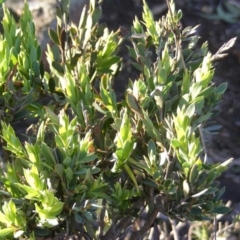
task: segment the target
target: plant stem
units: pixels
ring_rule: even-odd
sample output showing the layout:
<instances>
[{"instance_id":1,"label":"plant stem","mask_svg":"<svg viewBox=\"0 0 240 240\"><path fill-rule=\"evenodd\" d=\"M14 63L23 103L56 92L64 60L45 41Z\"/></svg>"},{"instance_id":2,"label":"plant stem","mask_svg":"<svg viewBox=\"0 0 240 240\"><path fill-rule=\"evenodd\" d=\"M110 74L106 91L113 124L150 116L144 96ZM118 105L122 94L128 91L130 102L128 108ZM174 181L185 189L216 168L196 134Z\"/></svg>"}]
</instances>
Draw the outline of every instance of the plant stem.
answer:
<instances>
[{"instance_id":1,"label":"plant stem","mask_svg":"<svg viewBox=\"0 0 240 240\"><path fill-rule=\"evenodd\" d=\"M104 220L106 209L106 199L103 199L102 204L103 207L102 208L99 219L99 235L100 237L103 236L104 224Z\"/></svg>"},{"instance_id":2,"label":"plant stem","mask_svg":"<svg viewBox=\"0 0 240 240\"><path fill-rule=\"evenodd\" d=\"M162 196L159 194L158 193L152 200L154 204L153 210L152 211L150 215L149 213L149 217L146 221L144 225L140 230L133 232L129 240L137 240L147 232L149 231L149 230L152 226L155 220L158 213L160 212L164 212L163 205L162 207L163 196Z\"/></svg>"},{"instance_id":3,"label":"plant stem","mask_svg":"<svg viewBox=\"0 0 240 240\"><path fill-rule=\"evenodd\" d=\"M151 214L147 220L146 221L144 225L140 230L136 231L133 232L130 238L130 240L137 240L142 236L151 228L154 221L155 220L158 213L158 210L156 206L155 206Z\"/></svg>"},{"instance_id":4,"label":"plant stem","mask_svg":"<svg viewBox=\"0 0 240 240\"><path fill-rule=\"evenodd\" d=\"M124 217L123 217L115 227L111 227L107 232L107 233L99 239L104 240L116 239L127 226L131 223L132 217L128 216Z\"/></svg>"},{"instance_id":5,"label":"plant stem","mask_svg":"<svg viewBox=\"0 0 240 240\"><path fill-rule=\"evenodd\" d=\"M174 240L179 240L180 239L178 233L176 225L176 221L169 218L171 224L174 237Z\"/></svg>"}]
</instances>

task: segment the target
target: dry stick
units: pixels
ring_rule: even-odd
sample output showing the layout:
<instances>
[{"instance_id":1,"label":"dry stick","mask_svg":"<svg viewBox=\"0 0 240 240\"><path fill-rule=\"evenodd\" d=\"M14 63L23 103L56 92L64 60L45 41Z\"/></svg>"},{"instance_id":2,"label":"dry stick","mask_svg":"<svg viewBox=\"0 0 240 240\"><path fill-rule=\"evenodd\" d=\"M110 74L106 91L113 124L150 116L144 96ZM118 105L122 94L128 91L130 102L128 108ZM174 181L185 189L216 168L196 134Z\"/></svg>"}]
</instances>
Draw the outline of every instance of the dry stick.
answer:
<instances>
[{"instance_id":1,"label":"dry stick","mask_svg":"<svg viewBox=\"0 0 240 240\"><path fill-rule=\"evenodd\" d=\"M115 230L118 220L119 222L120 216L118 216L114 218L111 224L111 225L105 234L105 235L104 234L101 238L100 236L100 239L104 239L104 237L109 234L111 233L109 232L115 232Z\"/></svg>"},{"instance_id":2,"label":"dry stick","mask_svg":"<svg viewBox=\"0 0 240 240\"><path fill-rule=\"evenodd\" d=\"M66 224L66 232L68 238L69 236L69 223L67 219Z\"/></svg>"},{"instance_id":3,"label":"dry stick","mask_svg":"<svg viewBox=\"0 0 240 240\"><path fill-rule=\"evenodd\" d=\"M120 218L120 216L118 216L115 220L111 225L111 226L108 230L106 234L99 239L103 240L116 239L120 234L122 230L126 229L127 226L131 223L132 219L132 217L130 216L122 218L122 221L121 219L117 225L117 223ZM134 209L141 208L144 204L144 202L142 198L140 198L133 206Z\"/></svg>"},{"instance_id":4,"label":"dry stick","mask_svg":"<svg viewBox=\"0 0 240 240\"><path fill-rule=\"evenodd\" d=\"M159 211L157 207L155 206L149 218L145 223L144 225L140 230L136 231L133 232L130 238L130 240L137 240L145 233L151 228L154 221L155 220L157 215Z\"/></svg>"},{"instance_id":5,"label":"dry stick","mask_svg":"<svg viewBox=\"0 0 240 240\"><path fill-rule=\"evenodd\" d=\"M189 225L189 222L179 222L176 226L176 228L177 232L182 231L180 230L186 227L189 227L190 223ZM169 235L170 236L174 236L174 231L172 230Z\"/></svg>"},{"instance_id":6,"label":"dry stick","mask_svg":"<svg viewBox=\"0 0 240 240\"><path fill-rule=\"evenodd\" d=\"M83 234L84 239L87 240L92 240L90 236L89 236L87 232L84 231Z\"/></svg>"},{"instance_id":7,"label":"dry stick","mask_svg":"<svg viewBox=\"0 0 240 240\"><path fill-rule=\"evenodd\" d=\"M102 237L103 236L104 224L104 219L106 211L106 199L103 199L102 204L103 207L100 214L99 221L99 237Z\"/></svg>"},{"instance_id":8,"label":"dry stick","mask_svg":"<svg viewBox=\"0 0 240 240\"><path fill-rule=\"evenodd\" d=\"M131 221L132 221L132 217L130 216L123 217L120 221L121 216L117 216L112 223L110 228L108 230L102 237L100 237L101 240L105 240L116 239L127 226L130 225ZM143 204L143 199L140 199L134 204L133 208L140 208Z\"/></svg>"},{"instance_id":9,"label":"dry stick","mask_svg":"<svg viewBox=\"0 0 240 240\"><path fill-rule=\"evenodd\" d=\"M131 222L132 218L131 216L126 216L128 217L123 217L115 227L111 227L104 236L101 237L101 240L105 240L116 239L121 233Z\"/></svg>"},{"instance_id":10,"label":"dry stick","mask_svg":"<svg viewBox=\"0 0 240 240\"><path fill-rule=\"evenodd\" d=\"M214 240L218 239L217 238L217 222L216 213L214 216L214 221L213 222L214 230L213 228L214 234L213 232L214 236Z\"/></svg>"},{"instance_id":11,"label":"dry stick","mask_svg":"<svg viewBox=\"0 0 240 240\"><path fill-rule=\"evenodd\" d=\"M204 163L207 163L208 156L207 155L207 151L206 144L205 144L203 132L202 125L200 125L199 128L200 138L202 143L202 147L204 152Z\"/></svg>"},{"instance_id":12,"label":"dry stick","mask_svg":"<svg viewBox=\"0 0 240 240\"><path fill-rule=\"evenodd\" d=\"M180 239L179 236L178 231L176 225L176 221L169 218L171 224L174 237L174 240L179 240Z\"/></svg>"},{"instance_id":13,"label":"dry stick","mask_svg":"<svg viewBox=\"0 0 240 240\"><path fill-rule=\"evenodd\" d=\"M234 227L235 223L233 223L225 227L220 230L217 231L217 234L218 236L223 233L227 230L233 227Z\"/></svg>"},{"instance_id":14,"label":"dry stick","mask_svg":"<svg viewBox=\"0 0 240 240\"><path fill-rule=\"evenodd\" d=\"M192 240L193 230L195 228L199 226L201 226L202 223L198 223L194 225L192 223L190 226L188 232L188 240Z\"/></svg>"},{"instance_id":15,"label":"dry stick","mask_svg":"<svg viewBox=\"0 0 240 240\"><path fill-rule=\"evenodd\" d=\"M169 235L168 230L167 222L165 220L163 223L163 227L164 239L167 239L168 235Z\"/></svg>"},{"instance_id":16,"label":"dry stick","mask_svg":"<svg viewBox=\"0 0 240 240\"><path fill-rule=\"evenodd\" d=\"M155 196L151 195L153 196L150 195L150 199L149 200L154 203L154 206L152 211L149 217L146 221L144 225L140 230L133 232L130 238L130 240L137 240L149 230L154 222L156 218L158 213L160 212L164 212L164 209L162 204L163 200L163 196L160 194L159 194Z\"/></svg>"}]
</instances>

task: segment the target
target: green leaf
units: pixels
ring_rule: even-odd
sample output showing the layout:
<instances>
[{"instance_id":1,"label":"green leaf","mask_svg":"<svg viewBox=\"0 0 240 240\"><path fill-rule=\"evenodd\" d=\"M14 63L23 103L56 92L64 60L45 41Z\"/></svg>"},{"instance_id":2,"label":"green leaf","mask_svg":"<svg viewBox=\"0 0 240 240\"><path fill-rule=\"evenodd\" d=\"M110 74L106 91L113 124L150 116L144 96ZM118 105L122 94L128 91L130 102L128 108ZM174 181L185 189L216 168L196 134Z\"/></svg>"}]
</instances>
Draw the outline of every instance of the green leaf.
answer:
<instances>
[{"instance_id":1,"label":"green leaf","mask_svg":"<svg viewBox=\"0 0 240 240\"><path fill-rule=\"evenodd\" d=\"M35 164L40 164L41 160L40 159L40 148L38 144L37 143L34 145L28 144L30 143L25 143L25 148L27 151L28 157L31 162Z\"/></svg>"},{"instance_id":2,"label":"green leaf","mask_svg":"<svg viewBox=\"0 0 240 240\"><path fill-rule=\"evenodd\" d=\"M198 207L197 206L193 206L191 209L191 214L195 215L199 215L202 214L202 210Z\"/></svg>"},{"instance_id":3,"label":"green leaf","mask_svg":"<svg viewBox=\"0 0 240 240\"><path fill-rule=\"evenodd\" d=\"M48 30L48 35L49 35L52 41L58 45L60 45L59 37L58 36L56 32L51 29Z\"/></svg>"},{"instance_id":4,"label":"green leaf","mask_svg":"<svg viewBox=\"0 0 240 240\"><path fill-rule=\"evenodd\" d=\"M54 171L61 177L63 173L64 169L63 165L61 164L56 164L54 167Z\"/></svg>"},{"instance_id":5,"label":"green leaf","mask_svg":"<svg viewBox=\"0 0 240 240\"><path fill-rule=\"evenodd\" d=\"M206 171L202 170L203 171L200 171L195 183L197 186L200 186L204 184L207 178L208 174L207 175Z\"/></svg>"},{"instance_id":6,"label":"green leaf","mask_svg":"<svg viewBox=\"0 0 240 240\"><path fill-rule=\"evenodd\" d=\"M65 71L64 70L64 69L61 64L55 61L52 62L52 67L59 73L63 75Z\"/></svg>"},{"instance_id":7,"label":"green leaf","mask_svg":"<svg viewBox=\"0 0 240 240\"><path fill-rule=\"evenodd\" d=\"M190 184L195 183L196 180L198 176L199 171L198 173L198 164L195 163L192 167L190 171L189 182L192 183Z\"/></svg>"},{"instance_id":8,"label":"green leaf","mask_svg":"<svg viewBox=\"0 0 240 240\"><path fill-rule=\"evenodd\" d=\"M65 49L66 40L67 36L65 29L62 29L60 36L61 49L64 51Z\"/></svg>"},{"instance_id":9,"label":"green leaf","mask_svg":"<svg viewBox=\"0 0 240 240\"><path fill-rule=\"evenodd\" d=\"M195 112L195 103L193 103L189 106L188 107L186 111L186 115L190 118L192 118L194 116Z\"/></svg>"},{"instance_id":10,"label":"green leaf","mask_svg":"<svg viewBox=\"0 0 240 240\"><path fill-rule=\"evenodd\" d=\"M127 103L130 109L135 113L141 116L142 116L141 108L140 107L135 97L133 97L135 96L129 93L127 93L126 98Z\"/></svg>"},{"instance_id":11,"label":"green leaf","mask_svg":"<svg viewBox=\"0 0 240 240\"><path fill-rule=\"evenodd\" d=\"M63 202L56 202L49 211L49 213L48 211L49 216L56 216L60 214L63 208L64 204Z\"/></svg>"},{"instance_id":12,"label":"green leaf","mask_svg":"<svg viewBox=\"0 0 240 240\"><path fill-rule=\"evenodd\" d=\"M79 170L74 172L74 175L81 176L81 175L85 175L86 174L88 169L87 168L83 168ZM91 167L90 172L91 174L95 174L99 172L100 172L101 169L96 167L92 168Z\"/></svg>"},{"instance_id":13,"label":"green leaf","mask_svg":"<svg viewBox=\"0 0 240 240\"><path fill-rule=\"evenodd\" d=\"M84 219L79 213L75 212L74 212L74 216L76 221L77 222L81 224L82 224L86 221Z\"/></svg>"},{"instance_id":14,"label":"green leaf","mask_svg":"<svg viewBox=\"0 0 240 240\"><path fill-rule=\"evenodd\" d=\"M146 112L144 112L144 117L142 119L143 124L146 130L146 131L150 137L157 140L157 142L161 143L162 140L158 130L157 129L154 125L153 123Z\"/></svg>"},{"instance_id":15,"label":"green leaf","mask_svg":"<svg viewBox=\"0 0 240 240\"><path fill-rule=\"evenodd\" d=\"M4 238L15 231L14 230L13 228L3 228L5 229L1 229L0 232L0 238Z\"/></svg>"},{"instance_id":16,"label":"green leaf","mask_svg":"<svg viewBox=\"0 0 240 240\"><path fill-rule=\"evenodd\" d=\"M154 182L149 180L150 181L146 180L143 180L142 183L148 186L156 188L159 186Z\"/></svg>"},{"instance_id":17,"label":"green leaf","mask_svg":"<svg viewBox=\"0 0 240 240\"><path fill-rule=\"evenodd\" d=\"M207 211L212 211L213 207L214 209L214 203L212 201L208 201L202 205L202 208Z\"/></svg>"},{"instance_id":18,"label":"green leaf","mask_svg":"<svg viewBox=\"0 0 240 240\"><path fill-rule=\"evenodd\" d=\"M51 93L53 93L55 90L55 82L54 78L50 78L49 81L48 86Z\"/></svg>"},{"instance_id":19,"label":"green leaf","mask_svg":"<svg viewBox=\"0 0 240 240\"><path fill-rule=\"evenodd\" d=\"M67 169L65 171L68 181L71 181L73 177L73 172L71 168L69 167L67 167Z\"/></svg>"},{"instance_id":20,"label":"green leaf","mask_svg":"<svg viewBox=\"0 0 240 240\"><path fill-rule=\"evenodd\" d=\"M208 183L206 184L210 184L217 176L216 170L215 169L211 169L213 170L210 170L207 176L206 182Z\"/></svg>"},{"instance_id":21,"label":"green leaf","mask_svg":"<svg viewBox=\"0 0 240 240\"><path fill-rule=\"evenodd\" d=\"M98 7L97 7L93 10L92 17L93 25L97 24L102 14L102 10L100 6Z\"/></svg>"},{"instance_id":22,"label":"green leaf","mask_svg":"<svg viewBox=\"0 0 240 240\"><path fill-rule=\"evenodd\" d=\"M92 221L87 220L85 223L85 225L87 232L89 235L91 239L96 239L95 232L94 227L93 229Z\"/></svg>"},{"instance_id":23,"label":"green leaf","mask_svg":"<svg viewBox=\"0 0 240 240\"><path fill-rule=\"evenodd\" d=\"M79 23L79 30L81 28L85 28L86 24L87 16L86 5L85 5L82 10L82 11Z\"/></svg>"},{"instance_id":24,"label":"green leaf","mask_svg":"<svg viewBox=\"0 0 240 240\"><path fill-rule=\"evenodd\" d=\"M19 190L23 190L28 193L25 197L27 199L38 200L40 196L40 192L39 191L34 189L31 187L24 185L23 185L19 183L15 183L15 185L16 185L21 189Z\"/></svg>"},{"instance_id":25,"label":"green leaf","mask_svg":"<svg viewBox=\"0 0 240 240\"><path fill-rule=\"evenodd\" d=\"M153 95L157 106L158 110L159 111L161 116L161 120L163 119L164 115L164 96L162 90L161 90L158 88L154 90L151 95Z\"/></svg>"},{"instance_id":26,"label":"green leaf","mask_svg":"<svg viewBox=\"0 0 240 240\"><path fill-rule=\"evenodd\" d=\"M222 163L218 166L215 168L217 169L221 167L228 167L230 163L231 164L233 160L233 158L231 158L227 160Z\"/></svg>"},{"instance_id":27,"label":"green leaf","mask_svg":"<svg viewBox=\"0 0 240 240\"><path fill-rule=\"evenodd\" d=\"M172 139L171 142L171 146L172 144L173 148L178 149L176 148L181 147L181 145L182 145L180 141L176 139Z\"/></svg>"},{"instance_id":28,"label":"green leaf","mask_svg":"<svg viewBox=\"0 0 240 240\"><path fill-rule=\"evenodd\" d=\"M93 154L89 154L91 155L88 155L82 159L78 159L80 160L77 162L82 163L88 163L93 161L98 158L97 157L97 156Z\"/></svg>"},{"instance_id":29,"label":"green leaf","mask_svg":"<svg viewBox=\"0 0 240 240\"><path fill-rule=\"evenodd\" d=\"M51 148L47 146L45 142L42 142L41 147L41 152L43 155L46 161L49 165L53 167L56 163L55 158L54 156Z\"/></svg>"},{"instance_id":30,"label":"green leaf","mask_svg":"<svg viewBox=\"0 0 240 240\"><path fill-rule=\"evenodd\" d=\"M217 206L213 209L212 213L221 214L225 214L231 211L232 210L228 207L222 206Z\"/></svg>"},{"instance_id":31,"label":"green leaf","mask_svg":"<svg viewBox=\"0 0 240 240\"><path fill-rule=\"evenodd\" d=\"M150 161L151 167L151 168L155 166L155 168L157 164L156 163L156 157L157 153L156 146L153 140L151 139L148 143L148 157Z\"/></svg>"},{"instance_id":32,"label":"green leaf","mask_svg":"<svg viewBox=\"0 0 240 240\"><path fill-rule=\"evenodd\" d=\"M39 64L37 64L36 63L37 57L37 49L33 46L32 45L30 52L30 60L31 62L36 64L36 65L35 66L39 66ZM39 68L34 70L35 74L38 74L39 72Z\"/></svg>"},{"instance_id":33,"label":"green leaf","mask_svg":"<svg viewBox=\"0 0 240 240\"><path fill-rule=\"evenodd\" d=\"M50 231L49 230L45 228L46 229L36 227L35 229L34 227L34 232L36 236L43 237L47 237L45 236L49 235Z\"/></svg>"},{"instance_id":34,"label":"green leaf","mask_svg":"<svg viewBox=\"0 0 240 240\"><path fill-rule=\"evenodd\" d=\"M44 77L45 70L43 61L41 60L40 64L40 68L39 71L40 69L40 74L43 79Z\"/></svg>"},{"instance_id":35,"label":"green leaf","mask_svg":"<svg viewBox=\"0 0 240 240\"><path fill-rule=\"evenodd\" d=\"M129 53L132 58L136 60L137 59L137 55L134 49L128 46L127 46Z\"/></svg>"},{"instance_id":36,"label":"green leaf","mask_svg":"<svg viewBox=\"0 0 240 240\"><path fill-rule=\"evenodd\" d=\"M10 209L12 214L15 215L16 213L16 207L13 201L11 199L8 204L9 209Z\"/></svg>"},{"instance_id":37,"label":"green leaf","mask_svg":"<svg viewBox=\"0 0 240 240\"><path fill-rule=\"evenodd\" d=\"M97 66L97 70L101 73L103 74L106 73L112 73L113 70L110 68L114 65L120 62L120 57L116 56L112 56L105 59L99 56L96 61Z\"/></svg>"},{"instance_id":38,"label":"green leaf","mask_svg":"<svg viewBox=\"0 0 240 240\"><path fill-rule=\"evenodd\" d=\"M50 108L46 107L45 106L46 113L47 111L48 116L53 124L59 125L59 118L58 117Z\"/></svg>"},{"instance_id":39,"label":"green leaf","mask_svg":"<svg viewBox=\"0 0 240 240\"><path fill-rule=\"evenodd\" d=\"M142 69L141 65L138 63L134 62L131 63L137 70L141 71Z\"/></svg>"},{"instance_id":40,"label":"green leaf","mask_svg":"<svg viewBox=\"0 0 240 240\"><path fill-rule=\"evenodd\" d=\"M155 22L153 18L152 12L150 10L147 4L146 0L144 0L143 3L143 19L146 27L149 34L150 35L155 39L158 40L159 36L159 35L156 29Z\"/></svg>"},{"instance_id":41,"label":"green leaf","mask_svg":"<svg viewBox=\"0 0 240 240\"><path fill-rule=\"evenodd\" d=\"M6 225L12 224L10 223L15 219L10 220L12 219L8 219L10 218L6 215L5 210L4 208L3 210L5 214L3 214L0 210L0 215L1 219L0 217L0 222Z\"/></svg>"},{"instance_id":42,"label":"green leaf","mask_svg":"<svg viewBox=\"0 0 240 240\"><path fill-rule=\"evenodd\" d=\"M84 212L83 214L86 218L87 219L90 221L94 220L93 219L92 213L88 211Z\"/></svg>"},{"instance_id":43,"label":"green leaf","mask_svg":"<svg viewBox=\"0 0 240 240\"><path fill-rule=\"evenodd\" d=\"M66 157L63 161L63 165L67 166L71 165L72 162L72 158L70 157Z\"/></svg>"},{"instance_id":44,"label":"green leaf","mask_svg":"<svg viewBox=\"0 0 240 240\"><path fill-rule=\"evenodd\" d=\"M221 188L218 192L216 192L214 197L214 201L219 201L221 197L225 191L225 187Z\"/></svg>"},{"instance_id":45,"label":"green leaf","mask_svg":"<svg viewBox=\"0 0 240 240\"><path fill-rule=\"evenodd\" d=\"M208 113L206 114L201 116L197 119L197 123L201 123L200 124L203 122L207 121L212 115L212 113Z\"/></svg>"}]
</instances>

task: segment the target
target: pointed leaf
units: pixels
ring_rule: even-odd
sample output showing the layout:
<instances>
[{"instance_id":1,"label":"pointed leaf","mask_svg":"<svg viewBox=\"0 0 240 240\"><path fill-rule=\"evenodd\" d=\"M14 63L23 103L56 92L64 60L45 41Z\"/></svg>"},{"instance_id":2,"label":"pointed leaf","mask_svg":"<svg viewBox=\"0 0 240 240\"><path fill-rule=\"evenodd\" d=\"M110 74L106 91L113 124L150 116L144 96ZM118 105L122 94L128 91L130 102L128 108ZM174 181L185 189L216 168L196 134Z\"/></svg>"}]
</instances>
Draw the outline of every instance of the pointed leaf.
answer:
<instances>
[{"instance_id":1,"label":"pointed leaf","mask_svg":"<svg viewBox=\"0 0 240 240\"><path fill-rule=\"evenodd\" d=\"M51 29L49 29L48 32L49 36L53 42L57 44L58 45L60 45L60 43L57 33Z\"/></svg>"},{"instance_id":2,"label":"pointed leaf","mask_svg":"<svg viewBox=\"0 0 240 240\"><path fill-rule=\"evenodd\" d=\"M141 108L140 107L135 97L133 97L135 96L129 93L128 92L126 97L127 103L130 109L135 113L142 116Z\"/></svg>"},{"instance_id":3,"label":"pointed leaf","mask_svg":"<svg viewBox=\"0 0 240 240\"><path fill-rule=\"evenodd\" d=\"M2 238L2 239L6 237L8 235L14 232L14 229L12 228L3 228L5 229L1 229L0 232L0 238Z\"/></svg>"}]
</instances>

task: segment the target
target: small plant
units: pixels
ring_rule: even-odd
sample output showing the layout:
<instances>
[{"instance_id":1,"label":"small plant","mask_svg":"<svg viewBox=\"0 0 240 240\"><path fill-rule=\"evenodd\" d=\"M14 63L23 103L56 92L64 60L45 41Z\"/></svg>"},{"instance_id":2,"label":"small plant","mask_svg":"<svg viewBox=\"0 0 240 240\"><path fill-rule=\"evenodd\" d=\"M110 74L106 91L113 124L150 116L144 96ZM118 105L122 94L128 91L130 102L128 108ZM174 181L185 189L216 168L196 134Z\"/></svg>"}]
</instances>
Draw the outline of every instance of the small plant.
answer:
<instances>
[{"instance_id":1,"label":"small plant","mask_svg":"<svg viewBox=\"0 0 240 240\"><path fill-rule=\"evenodd\" d=\"M110 32L106 26L98 23L101 13L101 4L94 0L90 0L88 10L84 6L78 26L70 22L69 9L69 0L59 1L56 31L49 29L49 35L53 43L47 47L48 71L41 60L41 49L36 39L34 24L26 2L19 25L17 25L5 7L3 20L4 34L0 40L0 83L1 137L4 147L4 167L2 168L0 198L0 238L28 238L78 235L79 239L95 239L108 240L128 237L132 240L139 239L150 231L159 212L170 218L182 221L189 220L205 220L216 214L224 214L230 210L219 200L225 188L219 189L215 179L226 169L231 160L217 164L208 164L204 137L207 132L207 120L218 112L215 109L227 87L225 82L216 87L212 81L214 73L213 61L223 57L225 51L233 45L234 39L227 43L215 55L209 54L206 42L201 48L197 47L198 36L194 35L197 28L188 27L182 30L180 22L182 15L181 11L176 11L173 1L168 2L168 14L158 21L154 20L145 0L143 2L143 22L135 18L130 32L121 27L115 32ZM118 101L112 85L118 73L124 70L122 60L118 55L118 49L126 42L130 42L128 49L138 75L138 79L130 79L123 98ZM35 117L39 121L28 136L28 141L22 143L16 135L12 123ZM47 97L50 101L44 106L40 100ZM137 223L140 218L145 223L139 228Z\"/></svg>"}]
</instances>

